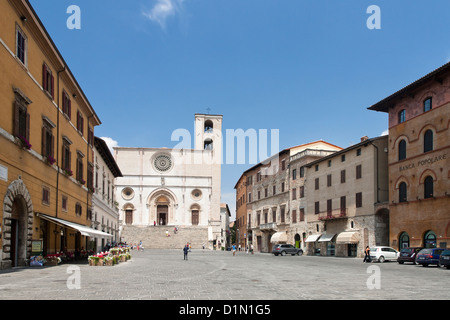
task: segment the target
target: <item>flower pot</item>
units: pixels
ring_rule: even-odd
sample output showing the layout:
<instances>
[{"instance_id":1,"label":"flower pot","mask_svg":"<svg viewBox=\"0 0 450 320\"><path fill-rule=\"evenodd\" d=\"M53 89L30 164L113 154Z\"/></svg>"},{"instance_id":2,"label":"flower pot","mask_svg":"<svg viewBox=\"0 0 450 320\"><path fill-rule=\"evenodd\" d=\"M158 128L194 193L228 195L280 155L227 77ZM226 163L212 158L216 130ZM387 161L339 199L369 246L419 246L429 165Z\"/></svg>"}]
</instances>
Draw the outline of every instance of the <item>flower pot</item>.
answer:
<instances>
[{"instance_id":1,"label":"flower pot","mask_svg":"<svg viewBox=\"0 0 450 320\"><path fill-rule=\"evenodd\" d=\"M46 261L45 265L48 266L56 266L58 264L58 260L56 259L50 259Z\"/></svg>"},{"instance_id":2,"label":"flower pot","mask_svg":"<svg viewBox=\"0 0 450 320\"><path fill-rule=\"evenodd\" d=\"M114 264L112 259L107 259L109 260L105 260L105 266L113 266Z\"/></svg>"}]
</instances>

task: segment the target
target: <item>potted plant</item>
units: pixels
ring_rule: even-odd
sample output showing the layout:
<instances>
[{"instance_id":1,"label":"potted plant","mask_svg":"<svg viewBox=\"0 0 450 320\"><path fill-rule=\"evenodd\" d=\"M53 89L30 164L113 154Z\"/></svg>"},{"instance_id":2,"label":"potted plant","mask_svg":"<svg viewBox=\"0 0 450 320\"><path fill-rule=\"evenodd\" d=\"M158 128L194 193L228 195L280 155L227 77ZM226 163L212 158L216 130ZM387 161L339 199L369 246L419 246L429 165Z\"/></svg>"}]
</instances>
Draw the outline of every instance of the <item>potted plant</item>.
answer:
<instances>
[{"instance_id":1,"label":"potted plant","mask_svg":"<svg viewBox=\"0 0 450 320\"><path fill-rule=\"evenodd\" d=\"M27 139L21 136L18 136L19 140L21 144L21 146L23 149L30 150L32 146Z\"/></svg>"},{"instance_id":2,"label":"potted plant","mask_svg":"<svg viewBox=\"0 0 450 320\"><path fill-rule=\"evenodd\" d=\"M56 159L51 155L49 155L45 157L45 160L48 165L52 166L56 161Z\"/></svg>"}]
</instances>

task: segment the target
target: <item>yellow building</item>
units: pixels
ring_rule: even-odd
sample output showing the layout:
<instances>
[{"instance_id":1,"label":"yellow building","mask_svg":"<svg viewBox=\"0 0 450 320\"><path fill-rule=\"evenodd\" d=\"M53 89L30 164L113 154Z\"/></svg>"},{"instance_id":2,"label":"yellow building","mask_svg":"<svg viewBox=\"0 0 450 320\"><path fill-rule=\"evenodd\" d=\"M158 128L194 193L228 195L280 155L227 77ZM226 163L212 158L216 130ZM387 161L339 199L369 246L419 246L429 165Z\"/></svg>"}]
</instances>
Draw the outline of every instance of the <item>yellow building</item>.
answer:
<instances>
[{"instance_id":1,"label":"yellow building","mask_svg":"<svg viewBox=\"0 0 450 320\"><path fill-rule=\"evenodd\" d=\"M50 254L65 250L74 252L88 247L90 238L96 235L95 230L90 229L92 201L94 127L101 124L100 120L35 12L27 0L6 0L0 2L0 104L1 108L0 127L0 200L2 204L0 226L1 236L0 243L1 265L2 269L26 264L35 251Z\"/></svg>"}]
</instances>

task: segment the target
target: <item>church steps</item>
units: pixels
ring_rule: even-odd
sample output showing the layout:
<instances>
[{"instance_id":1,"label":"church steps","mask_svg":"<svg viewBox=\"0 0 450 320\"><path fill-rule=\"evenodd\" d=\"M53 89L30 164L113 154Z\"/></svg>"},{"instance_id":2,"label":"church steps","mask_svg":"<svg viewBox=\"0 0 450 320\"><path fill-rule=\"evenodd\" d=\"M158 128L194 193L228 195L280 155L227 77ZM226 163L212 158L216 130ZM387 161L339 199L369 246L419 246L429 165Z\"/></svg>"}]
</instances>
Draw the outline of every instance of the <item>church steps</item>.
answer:
<instances>
[{"instance_id":1,"label":"church steps","mask_svg":"<svg viewBox=\"0 0 450 320\"><path fill-rule=\"evenodd\" d=\"M141 240L144 248L163 249L180 249L184 247L187 242L189 242L192 248L198 249L202 248L203 245L208 246L208 227L190 226L188 228L178 227L177 233L174 233L175 226L142 226L124 225L122 228L121 239L128 244L138 244ZM170 236L165 235L167 230Z\"/></svg>"}]
</instances>

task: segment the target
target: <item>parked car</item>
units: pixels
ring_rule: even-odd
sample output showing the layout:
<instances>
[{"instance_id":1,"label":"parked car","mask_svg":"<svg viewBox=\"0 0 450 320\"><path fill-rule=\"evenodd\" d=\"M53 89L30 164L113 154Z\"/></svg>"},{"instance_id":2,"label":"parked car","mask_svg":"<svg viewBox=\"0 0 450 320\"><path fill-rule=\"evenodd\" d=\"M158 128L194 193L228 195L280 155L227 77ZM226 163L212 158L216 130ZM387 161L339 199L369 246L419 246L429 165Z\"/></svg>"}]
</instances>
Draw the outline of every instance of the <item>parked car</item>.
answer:
<instances>
[{"instance_id":1,"label":"parked car","mask_svg":"<svg viewBox=\"0 0 450 320\"><path fill-rule=\"evenodd\" d=\"M423 247L408 247L400 250L400 253L398 257L397 261L399 264L403 264L405 262L411 262L414 264L416 264L416 260L417 254L419 251L423 249Z\"/></svg>"},{"instance_id":2,"label":"parked car","mask_svg":"<svg viewBox=\"0 0 450 320\"><path fill-rule=\"evenodd\" d=\"M290 244L277 244L273 246L272 253L276 256L280 255L279 254L283 256L287 254L296 255L301 255L303 254L303 250L299 248L297 248Z\"/></svg>"},{"instance_id":3,"label":"parked car","mask_svg":"<svg viewBox=\"0 0 450 320\"><path fill-rule=\"evenodd\" d=\"M431 264L433 264L439 266L440 254L446 249L440 248L425 248L420 251L417 255L416 261L417 263L422 265L422 266L426 267Z\"/></svg>"},{"instance_id":4,"label":"parked car","mask_svg":"<svg viewBox=\"0 0 450 320\"><path fill-rule=\"evenodd\" d=\"M384 246L377 246L375 247L371 247L370 250L370 258L374 261L378 261L381 263L385 262L387 260L397 260L399 255L399 252L394 249L390 247Z\"/></svg>"},{"instance_id":5,"label":"parked car","mask_svg":"<svg viewBox=\"0 0 450 320\"><path fill-rule=\"evenodd\" d=\"M440 264L440 265L444 267L444 266L448 269L450 269L450 250L445 250L441 253L440 258L439 262Z\"/></svg>"}]
</instances>

